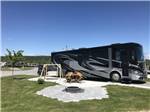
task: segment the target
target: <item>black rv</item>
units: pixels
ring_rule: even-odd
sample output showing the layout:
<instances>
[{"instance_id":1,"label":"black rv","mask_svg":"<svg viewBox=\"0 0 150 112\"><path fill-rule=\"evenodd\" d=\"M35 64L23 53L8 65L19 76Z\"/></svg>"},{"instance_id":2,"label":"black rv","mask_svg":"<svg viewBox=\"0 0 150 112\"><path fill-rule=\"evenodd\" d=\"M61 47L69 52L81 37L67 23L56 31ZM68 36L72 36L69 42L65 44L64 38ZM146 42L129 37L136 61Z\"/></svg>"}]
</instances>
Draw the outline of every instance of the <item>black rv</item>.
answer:
<instances>
[{"instance_id":1,"label":"black rv","mask_svg":"<svg viewBox=\"0 0 150 112\"><path fill-rule=\"evenodd\" d=\"M120 81L124 79L127 80L144 80L146 77L144 62L143 50L141 45L136 43L126 43L122 44L114 44L106 46L97 47L89 48L84 48L73 50L54 52L51 54L52 58L52 62L56 64L60 64L62 65L63 73L65 74L70 71L78 71L82 72L83 75L84 73L84 78L88 79L99 78L105 78L110 79L114 81Z\"/></svg>"}]
</instances>

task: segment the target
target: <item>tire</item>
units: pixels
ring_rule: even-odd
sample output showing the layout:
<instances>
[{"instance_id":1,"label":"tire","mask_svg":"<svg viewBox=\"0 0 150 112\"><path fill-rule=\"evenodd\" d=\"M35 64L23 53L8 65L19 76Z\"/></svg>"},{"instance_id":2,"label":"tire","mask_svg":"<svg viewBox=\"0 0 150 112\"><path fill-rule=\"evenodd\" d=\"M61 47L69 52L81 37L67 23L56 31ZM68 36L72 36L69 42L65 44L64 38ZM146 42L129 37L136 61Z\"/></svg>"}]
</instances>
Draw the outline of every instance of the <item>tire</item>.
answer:
<instances>
[{"instance_id":1,"label":"tire","mask_svg":"<svg viewBox=\"0 0 150 112\"><path fill-rule=\"evenodd\" d=\"M120 82L121 81L121 77L119 73L117 72L112 72L110 76L111 76L111 80L114 82Z\"/></svg>"}]
</instances>

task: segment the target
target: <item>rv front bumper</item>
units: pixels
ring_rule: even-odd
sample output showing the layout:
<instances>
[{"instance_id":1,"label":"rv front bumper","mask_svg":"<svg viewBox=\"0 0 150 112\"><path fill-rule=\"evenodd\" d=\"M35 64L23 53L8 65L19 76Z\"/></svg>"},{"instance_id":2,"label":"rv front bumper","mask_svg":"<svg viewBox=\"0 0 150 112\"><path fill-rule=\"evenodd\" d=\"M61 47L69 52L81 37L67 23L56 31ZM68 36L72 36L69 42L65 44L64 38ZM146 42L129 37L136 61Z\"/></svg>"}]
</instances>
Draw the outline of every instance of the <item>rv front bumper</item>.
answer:
<instances>
[{"instance_id":1,"label":"rv front bumper","mask_svg":"<svg viewBox=\"0 0 150 112\"><path fill-rule=\"evenodd\" d=\"M144 73L139 72L137 71L133 71L135 72L130 72L129 75L131 78L131 80L140 81L144 81L147 77L148 76Z\"/></svg>"},{"instance_id":2,"label":"rv front bumper","mask_svg":"<svg viewBox=\"0 0 150 112\"><path fill-rule=\"evenodd\" d=\"M141 76L136 74L132 74L131 77L131 79L136 81L140 80L143 81L145 79L144 76Z\"/></svg>"}]
</instances>

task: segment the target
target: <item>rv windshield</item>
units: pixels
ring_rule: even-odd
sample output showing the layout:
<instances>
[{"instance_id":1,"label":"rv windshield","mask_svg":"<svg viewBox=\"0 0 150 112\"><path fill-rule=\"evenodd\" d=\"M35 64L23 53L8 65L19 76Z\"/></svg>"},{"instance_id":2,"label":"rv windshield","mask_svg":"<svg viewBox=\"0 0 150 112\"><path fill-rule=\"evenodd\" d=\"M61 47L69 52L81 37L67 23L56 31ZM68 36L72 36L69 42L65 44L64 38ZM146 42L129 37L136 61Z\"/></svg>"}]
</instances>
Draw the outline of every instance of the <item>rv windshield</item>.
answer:
<instances>
[{"instance_id":1,"label":"rv windshield","mask_svg":"<svg viewBox=\"0 0 150 112\"><path fill-rule=\"evenodd\" d=\"M130 61L131 59L131 63L136 64L137 64L142 61L143 62L144 61L143 50L141 46L136 46L138 47L133 47L135 48L131 49L131 54L130 57L131 55Z\"/></svg>"},{"instance_id":2,"label":"rv windshield","mask_svg":"<svg viewBox=\"0 0 150 112\"><path fill-rule=\"evenodd\" d=\"M135 48L136 56L137 61L144 61L143 51L142 47L137 47Z\"/></svg>"}]
</instances>

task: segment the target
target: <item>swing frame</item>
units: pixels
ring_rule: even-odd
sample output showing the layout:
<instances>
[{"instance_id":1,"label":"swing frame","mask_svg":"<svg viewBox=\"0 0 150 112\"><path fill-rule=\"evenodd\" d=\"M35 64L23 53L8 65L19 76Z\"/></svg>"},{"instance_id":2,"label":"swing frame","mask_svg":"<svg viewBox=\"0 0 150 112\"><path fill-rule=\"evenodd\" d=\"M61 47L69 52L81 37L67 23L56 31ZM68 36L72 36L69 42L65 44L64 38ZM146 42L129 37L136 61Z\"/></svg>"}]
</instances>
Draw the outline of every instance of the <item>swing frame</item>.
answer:
<instances>
[{"instance_id":1,"label":"swing frame","mask_svg":"<svg viewBox=\"0 0 150 112\"><path fill-rule=\"evenodd\" d=\"M48 76L48 72L47 69L48 71L48 66L56 66L57 68L57 74L59 78L62 78L63 75L62 70L61 64L44 64L42 70L42 71L40 75L41 78L44 71L45 72L44 77L45 80L46 76Z\"/></svg>"}]
</instances>

